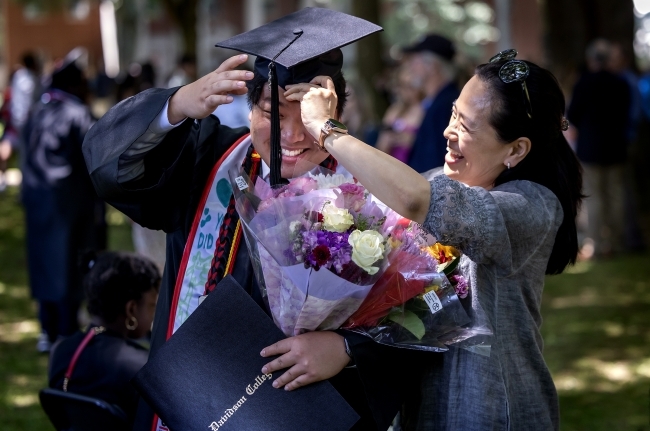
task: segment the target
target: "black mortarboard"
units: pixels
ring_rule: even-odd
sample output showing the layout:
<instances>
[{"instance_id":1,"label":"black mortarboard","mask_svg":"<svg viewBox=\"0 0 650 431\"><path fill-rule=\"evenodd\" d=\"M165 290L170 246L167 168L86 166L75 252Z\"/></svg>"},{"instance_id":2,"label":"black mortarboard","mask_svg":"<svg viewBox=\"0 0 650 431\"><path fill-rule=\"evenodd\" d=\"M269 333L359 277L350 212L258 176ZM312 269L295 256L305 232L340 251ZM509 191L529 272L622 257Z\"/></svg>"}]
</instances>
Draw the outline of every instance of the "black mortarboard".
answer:
<instances>
[{"instance_id":1,"label":"black mortarboard","mask_svg":"<svg viewBox=\"0 0 650 431\"><path fill-rule=\"evenodd\" d=\"M233 37L217 44L216 46L236 50L257 56L255 63L255 69L261 76L270 78L271 91L271 185L275 186L281 182L280 173L281 161L278 90L278 85L284 87L289 84L308 82L316 76L325 75L334 78L341 72L343 57L340 48L383 29L379 26L362 19L337 11L321 8L306 8L247 32Z\"/></svg>"}]
</instances>

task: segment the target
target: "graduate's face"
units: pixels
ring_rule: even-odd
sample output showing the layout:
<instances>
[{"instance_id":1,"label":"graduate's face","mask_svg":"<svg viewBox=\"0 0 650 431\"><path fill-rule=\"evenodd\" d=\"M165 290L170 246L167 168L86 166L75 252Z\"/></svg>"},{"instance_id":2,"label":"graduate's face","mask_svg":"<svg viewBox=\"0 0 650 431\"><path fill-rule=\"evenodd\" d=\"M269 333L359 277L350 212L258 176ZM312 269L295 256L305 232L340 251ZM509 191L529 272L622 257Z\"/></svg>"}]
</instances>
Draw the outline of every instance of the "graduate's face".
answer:
<instances>
[{"instance_id":1,"label":"graduate's face","mask_svg":"<svg viewBox=\"0 0 650 431\"><path fill-rule=\"evenodd\" d=\"M328 154L318 148L316 143L317 137L312 137L306 129L302 122L299 102L286 100L283 94L285 90L279 87L279 106L281 137L280 142L282 150L282 163L281 174L283 178L292 178L303 174L325 160ZM271 125L270 118L271 102L270 91L267 85L264 85L264 90L257 105L254 105L250 115L251 125L251 139L256 150L265 162L270 166L270 135Z\"/></svg>"},{"instance_id":2,"label":"graduate's face","mask_svg":"<svg viewBox=\"0 0 650 431\"><path fill-rule=\"evenodd\" d=\"M491 188L499 174L505 169L507 162L512 160L513 166L516 162L511 157L513 144L503 143L498 137L496 132L489 122L489 117L491 106L491 99L486 85L474 75L465 86L453 107L450 122L443 135L447 138L447 153L445 157L444 173L449 177L470 186L480 186L487 189Z\"/></svg>"}]
</instances>

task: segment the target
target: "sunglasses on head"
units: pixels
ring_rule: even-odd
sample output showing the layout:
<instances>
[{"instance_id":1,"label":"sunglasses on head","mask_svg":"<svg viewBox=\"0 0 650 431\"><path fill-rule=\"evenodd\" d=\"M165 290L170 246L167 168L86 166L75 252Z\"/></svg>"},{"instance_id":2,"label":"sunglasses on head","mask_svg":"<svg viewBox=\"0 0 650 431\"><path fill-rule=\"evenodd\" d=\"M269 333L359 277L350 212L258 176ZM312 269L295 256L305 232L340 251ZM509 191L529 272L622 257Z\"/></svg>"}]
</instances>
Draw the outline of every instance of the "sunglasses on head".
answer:
<instances>
[{"instance_id":1,"label":"sunglasses on head","mask_svg":"<svg viewBox=\"0 0 650 431\"><path fill-rule=\"evenodd\" d=\"M505 62L500 69L498 75L502 82L506 84L515 83L521 83L523 94L524 92L526 110L528 117L532 119L532 107L529 94L525 80L528 76L530 72L528 64L523 61L514 59L518 53L515 49L508 49L498 53L489 60L489 63Z\"/></svg>"}]
</instances>

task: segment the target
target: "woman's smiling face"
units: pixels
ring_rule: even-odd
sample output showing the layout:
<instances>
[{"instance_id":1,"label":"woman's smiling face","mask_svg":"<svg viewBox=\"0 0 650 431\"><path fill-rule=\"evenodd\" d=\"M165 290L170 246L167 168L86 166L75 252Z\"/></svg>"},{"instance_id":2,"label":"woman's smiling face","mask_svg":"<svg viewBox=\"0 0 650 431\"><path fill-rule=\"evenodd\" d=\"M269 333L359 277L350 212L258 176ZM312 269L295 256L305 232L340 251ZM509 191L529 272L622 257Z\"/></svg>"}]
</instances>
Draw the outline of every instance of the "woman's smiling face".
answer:
<instances>
[{"instance_id":1,"label":"woman's smiling face","mask_svg":"<svg viewBox=\"0 0 650 431\"><path fill-rule=\"evenodd\" d=\"M453 107L450 122L443 135L447 138L447 153L445 157L444 173L450 178L470 186L480 186L490 190L496 179L506 167L513 150L513 144L503 143L498 137L495 130L489 123L489 114L494 107L486 84L474 75L464 87Z\"/></svg>"}]
</instances>

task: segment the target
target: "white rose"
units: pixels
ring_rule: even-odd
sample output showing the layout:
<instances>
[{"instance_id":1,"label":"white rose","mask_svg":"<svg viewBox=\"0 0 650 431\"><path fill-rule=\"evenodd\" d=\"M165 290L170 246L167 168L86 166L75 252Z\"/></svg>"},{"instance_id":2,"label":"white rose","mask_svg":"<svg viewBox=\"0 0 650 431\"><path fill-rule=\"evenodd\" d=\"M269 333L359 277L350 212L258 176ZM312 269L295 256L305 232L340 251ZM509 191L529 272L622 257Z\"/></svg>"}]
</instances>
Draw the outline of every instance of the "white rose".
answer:
<instances>
[{"instance_id":1,"label":"white rose","mask_svg":"<svg viewBox=\"0 0 650 431\"><path fill-rule=\"evenodd\" d=\"M379 268L371 265L383 257L384 250L384 237L376 231L372 230L363 231L355 230L350 235L348 241L352 248L352 261L371 275L375 274Z\"/></svg>"},{"instance_id":2,"label":"white rose","mask_svg":"<svg viewBox=\"0 0 650 431\"><path fill-rule=\"evenodd\" d=\"M336 232L346 232L354 223L354 219L347 209L342 209L330 204L324 206L322 211L323 219L323 228L326 230Z\"/></svg>"},{"instance_id":3,"label":"white rose","mask_svg":"<svg viewBox=\"0 0 650 431\"><path fill-rule=\"evenodd\" d=\"M318 189L325 189L338 187L342 184L352 181L351 178L342 174L326 175L321 174L315 175L309 173L310 177L318 183Z\"/></svg>"},{"instance_id":4,"label":"white rose","mask_svg":"<svg viewBox=\"0 0 650 431\"><path fill-rule=\"evenodd\" d=\"M291 223L290 221L289 228L290 232L297 232L302 226L302 222L300 221L292 221Z\"/></svg>"}]
</instances>

